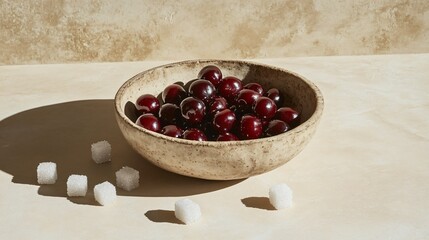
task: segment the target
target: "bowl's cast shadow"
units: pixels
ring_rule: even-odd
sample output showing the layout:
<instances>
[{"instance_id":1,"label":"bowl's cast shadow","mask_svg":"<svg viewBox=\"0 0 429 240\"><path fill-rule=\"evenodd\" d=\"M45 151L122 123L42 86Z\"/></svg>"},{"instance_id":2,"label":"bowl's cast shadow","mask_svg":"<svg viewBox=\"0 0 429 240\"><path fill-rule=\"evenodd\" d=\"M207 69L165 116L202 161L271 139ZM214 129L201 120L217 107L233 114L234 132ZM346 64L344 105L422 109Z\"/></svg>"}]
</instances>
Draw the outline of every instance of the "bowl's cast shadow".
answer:
<instances>
[{"instance_id":1,"label":"bowl's cast shadow","mask_svg":"<svg viewBox=\"0 0 429 240\"><path fill-rule=\"evenodd\" d=\"M37 180L36 168L40 162L51 161L57 163L58 179L54 185L40 185L39 194L48 196L67 197L66 182L69 175L74 174L88 175L88 192L86 197L76 198L67 198L71 201L80 204L95 204L92 191L94 186L106 180L115 185L115 172L125 165L140 170L140 187L130 192L118 189L118 195L155 197L170 196L185 196L215 191L238 183L243 180L225 181L211 181L187 177L168 172L157 167L145 160L130 147L122 135L117 125L114 114L113 100L83 100L40 107L18 113L0 121L0 153L2 157L0 161L0 170L12 175L14 183L38 185ZM101 140L108 140L112 146L112 161L108 163L96 164L91 158L91 144Z\"/></svg>"}]
</instances>

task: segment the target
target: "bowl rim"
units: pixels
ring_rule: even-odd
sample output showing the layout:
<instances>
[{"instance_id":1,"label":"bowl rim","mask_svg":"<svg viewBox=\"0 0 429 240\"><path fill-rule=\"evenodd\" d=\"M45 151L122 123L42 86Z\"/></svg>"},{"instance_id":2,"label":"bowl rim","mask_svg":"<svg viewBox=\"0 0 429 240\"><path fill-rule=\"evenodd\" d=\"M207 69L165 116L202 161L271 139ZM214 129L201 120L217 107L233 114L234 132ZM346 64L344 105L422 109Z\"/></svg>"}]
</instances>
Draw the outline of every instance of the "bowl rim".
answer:
<instances>
[{"instance_id":1,"label":"bowl rim","mask_svg":"<svg viewBox=\"0 0 429 240\"><path fill-rule=\"evenodd\" d=\"M150 68L137 74L125 81L117 91L114 100L114 104L116 115L120 117L127 125L143 134L147 134L153 137L167 141L186 145L203 146L216 147L229 146L234 145L234 146L254 144L257 143L271 141L275 141L286 138L288 136L303 131L313 124L317 123L321 116L324 108L324 98L319 88L314 83L302 76L296 73L283 68L278 67L246 60L236 60L214 59L195 59L193 60L188 60L169 63ZM137 125L133 122L125 115L124 111L120 111L121 108L119 99L123 94L126 88L130 83L146 73L156 69L173 67L173 65L195 63L193 62L202 63L226 62L231 63L240 63L244 64L264 67L279 71L285 72L298 78L305 82L315 93L317 103L316 104L316 108L311 116L307 120L291 130L278 135L256 139L233 141L197 141L171 137L155 132L146 129Z\"/></svg>"}]
</instances>

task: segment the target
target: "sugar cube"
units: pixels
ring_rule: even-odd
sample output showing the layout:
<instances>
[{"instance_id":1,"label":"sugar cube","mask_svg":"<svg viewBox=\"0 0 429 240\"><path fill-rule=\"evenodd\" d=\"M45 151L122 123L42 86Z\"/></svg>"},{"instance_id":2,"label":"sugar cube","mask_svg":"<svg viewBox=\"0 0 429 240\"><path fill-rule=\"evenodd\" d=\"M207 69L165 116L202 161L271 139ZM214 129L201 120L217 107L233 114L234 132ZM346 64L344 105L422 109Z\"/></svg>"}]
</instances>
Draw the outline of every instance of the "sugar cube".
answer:
<instances>
[{"instance_id":1,"label":"sugar cube","mask_svg":"<svg viewBox=\"0 0 429 240\"><path fill-rule=\"evenodd\" d=\"M83 175L73 175L75 174L68 176L67 185L67 195L71 197L80 196L85 196L87 192L87 176Z\"/></svg>"},{"instance_id":2,"label":"sugar cube","mask_svg":"<svg viewBox=\"0 0 429 240\"><path fill-rule=\"evenodd\" d=\"M287 208L292 206L292 191L287 184L281 183L283 184L279 184L272 186L269 190L269 200L273 207L277 209L282 209Z\"/></svg>"},{"instance_id":3,"label":"sugar cube","mask_svg":"<svg viewBox=\"0 0 429 240\"><path fill-rule=\"evenodd\" d=\"M37 179L39 184L53 184L56 182L57 178L57 170L56 163L50 162L43 162L39 164L37 168Z\"/></svg>"},{"instance_id":4,"label":"sugar cube","mask_svg":"<svg viewBox=\"0 0 429 240\"><path fill-rule=\"evenodd\" d=\"M97 184L94 188L94 196L96 201L102 205L107 205L111 204L115 201L117 196L116 193L116 189L114 185L107 181L104 182L99 184Z\"/></svg>"},{"instance_id":5,"label":"sugar cube","mask_svg":"<svg viewBox=\"0 0 429 240\"><path fill-rule=\"evenodd\" d=\"M109 142L104 140L105 141L100 141L91 145L92 159L98 164L111 161L111 146Z\"/></svg>"},{"instance_id":6,"label":"sugar cube","mask_svg":"<svg viewBox=\"0 0 429 240\"><path fill-rule=\"evenodd\" d=\"M190 224L195 222L201 217L201 213L200 206L196 203L189 199L182 199L175 202L175 214L176 218L186 224Z\"/></svg>"},{"instance_id":7,"label":"sugar cube","mask_svg":"<svg viewBox=\"0 0 429 240\"><path fill-rule=\"evenodd\" d=\"M116 186L125 190L130 191L138 187L139 187L139 171L136 170L130 167L125 166L116 172Z\"/></svg>"}]
</instances>

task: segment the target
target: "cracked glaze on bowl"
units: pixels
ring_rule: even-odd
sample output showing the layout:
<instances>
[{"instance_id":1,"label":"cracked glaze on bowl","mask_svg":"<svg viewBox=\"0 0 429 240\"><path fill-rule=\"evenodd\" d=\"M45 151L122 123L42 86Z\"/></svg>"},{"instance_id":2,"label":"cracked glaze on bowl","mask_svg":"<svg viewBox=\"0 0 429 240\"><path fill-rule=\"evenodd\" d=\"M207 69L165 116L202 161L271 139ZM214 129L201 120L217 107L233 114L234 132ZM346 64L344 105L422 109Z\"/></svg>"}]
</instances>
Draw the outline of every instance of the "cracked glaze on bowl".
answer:
<instances>
[{"instance_id":1,"label":"cracked glaze on bowl","mask_svg":"<svg viewBox=\"0 0 429 240\"><path fill-rule=\"evenodd\" d=\"M125 138L134 149L147 160L164 169L179 174L203 179L220 180L240 179L260 174L274 169L286 163L298 154L307 144L315 132L323 110L323 98L319 90L314 84L300 76L287 70L260 64L242 61L216 60L193 60L174 63L153 68L138 74L127 81L121 86L115 97L116 120ZM225 142L202 142L173 138L147 130L136 125L125 113L126 109L130 103L134 103L140 95L147 93L157 96L164 88L170 84L178 82L186 83L196 78L199 71L206 65L217 65L222 71L224 76L236 76L244 82L256 82L261 84L266 90L273 87L278 88L285 97L301 114L301 125L285 133L271 137L252 140Z\"/></svg>"}]
</instances>

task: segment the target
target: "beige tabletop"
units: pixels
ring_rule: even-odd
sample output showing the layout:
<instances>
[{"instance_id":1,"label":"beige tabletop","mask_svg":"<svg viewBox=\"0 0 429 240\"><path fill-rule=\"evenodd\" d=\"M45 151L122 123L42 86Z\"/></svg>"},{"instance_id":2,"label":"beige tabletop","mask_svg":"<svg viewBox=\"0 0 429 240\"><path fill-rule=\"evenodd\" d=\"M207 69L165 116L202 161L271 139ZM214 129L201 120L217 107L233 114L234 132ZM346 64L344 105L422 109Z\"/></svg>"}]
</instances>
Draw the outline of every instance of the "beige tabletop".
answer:
<instances>
[{"instance_id":1,"label":"beige tabletop","mask_svg":"<svg viewBox=\"0 0 429 240\"><path fill-rule=\"evenodd\" d=\"M429 54L406 55L322 57L253 60L292 70L306 77L319 86L325 98L325 110L316 134L302 153L285 165L268 173L239 181L222 182L198 180L169 173L147 163L128 146L116 125L113 109L113 96L123 82L139 72L167 62L145 62L6 66L0 67L0 239L429 239ZM126 165L141 171L141 186L136 190L129 192L118 189L118 199L112 206L100 206L94 201L93 186L106 180L115 183L115 171ZM174 218L174 202L185 197L199 203L203 217L195 224L183 225ZM294 192L293 208L278 211L272 209L267 200L269 187L278 183L287 183ZM65 181L70 174L84 174L88 176L89 190L85 198L67 198ZM36 176L36 166L43 161L57 162L59 179L55 185L38 186ZM112 145L112 163L97 165L91 159L90 144L100 140L108 140Z\"/></svg>"}]
</instances>

